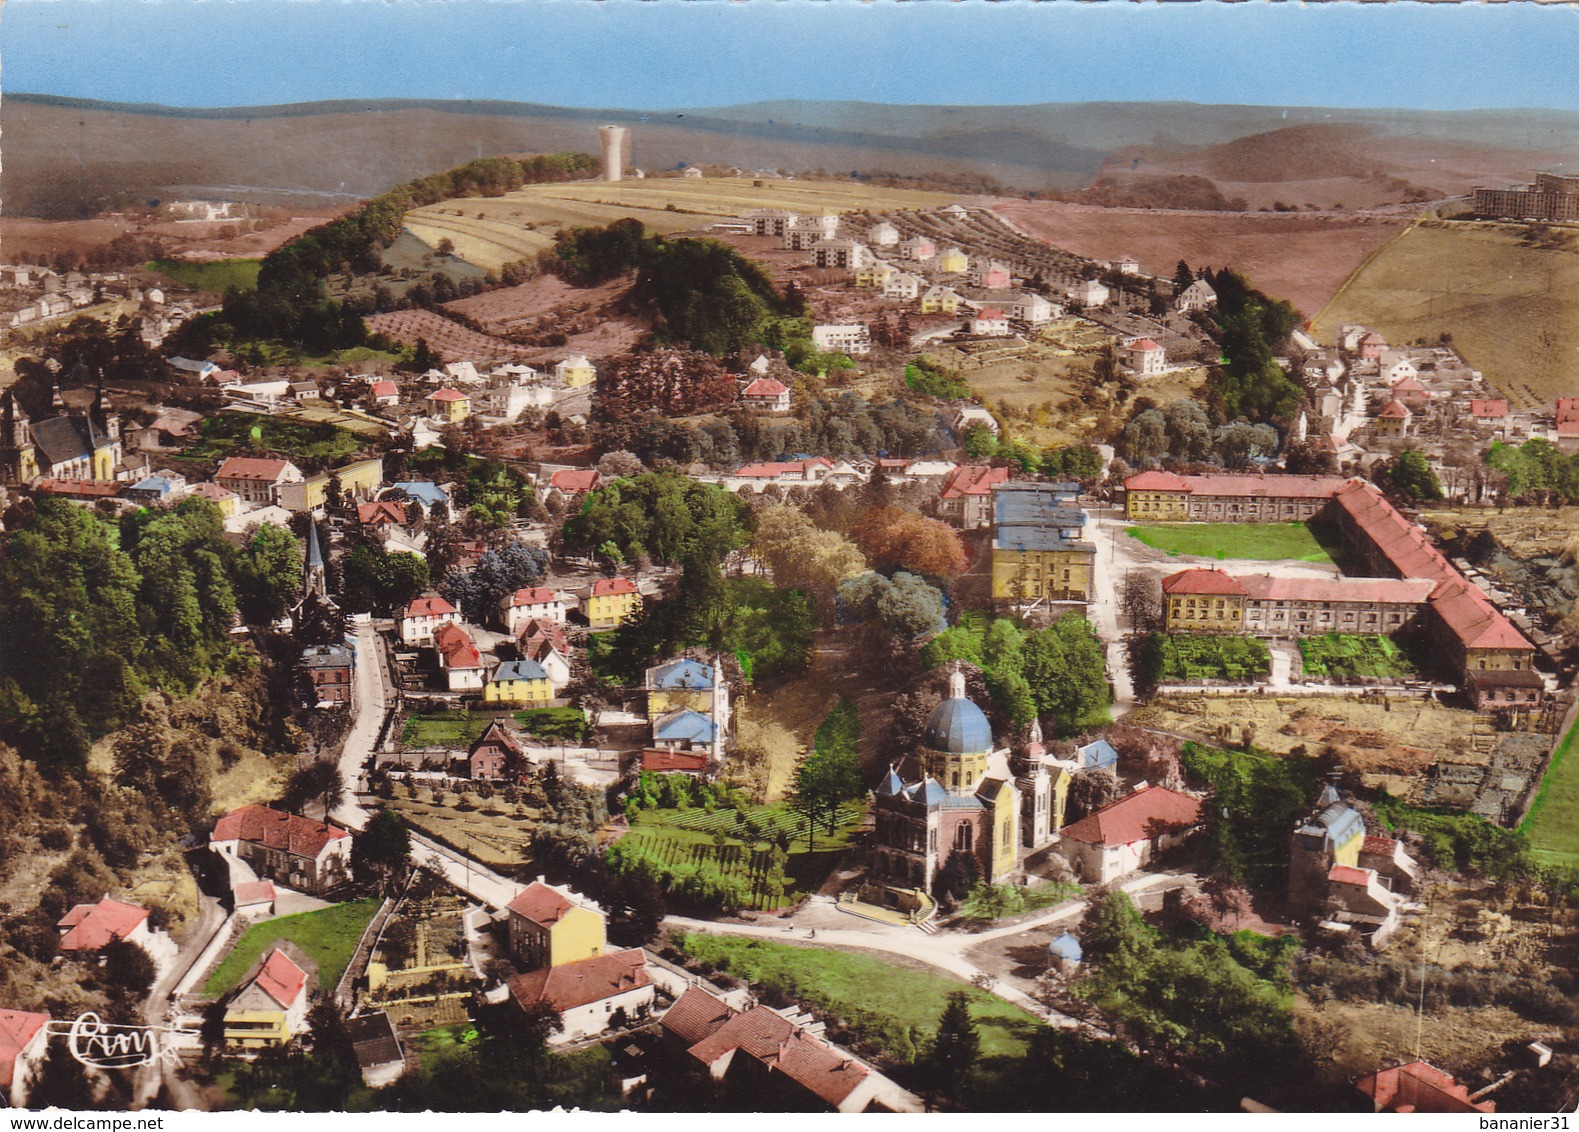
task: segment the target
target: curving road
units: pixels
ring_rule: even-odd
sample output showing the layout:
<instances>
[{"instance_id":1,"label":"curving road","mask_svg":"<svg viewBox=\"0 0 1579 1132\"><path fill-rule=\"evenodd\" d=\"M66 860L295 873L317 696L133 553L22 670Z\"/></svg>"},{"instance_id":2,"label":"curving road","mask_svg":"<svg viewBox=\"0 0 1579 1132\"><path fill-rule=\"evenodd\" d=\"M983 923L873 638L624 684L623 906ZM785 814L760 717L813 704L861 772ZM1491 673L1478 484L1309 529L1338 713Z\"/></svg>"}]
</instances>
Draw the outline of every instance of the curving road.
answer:
<instances>
[{"instance_id":1,"label":"curving road","mask_svg":"<svg viewBox=\"0 0 1579 1132\"><path fill-rule=\"evenodd\" d=\"M364 767L372 758L386 710L386 679L384 673L385 658L382 644L372 622L368 620L356 624L354 630L356 657L352 726L345 740L339 760L341 775L346 787L344 801L332 813L332 819L344 828L359 830L365 827L370 815L357 799L355 789Z\"/></svg>"}]
</instances>

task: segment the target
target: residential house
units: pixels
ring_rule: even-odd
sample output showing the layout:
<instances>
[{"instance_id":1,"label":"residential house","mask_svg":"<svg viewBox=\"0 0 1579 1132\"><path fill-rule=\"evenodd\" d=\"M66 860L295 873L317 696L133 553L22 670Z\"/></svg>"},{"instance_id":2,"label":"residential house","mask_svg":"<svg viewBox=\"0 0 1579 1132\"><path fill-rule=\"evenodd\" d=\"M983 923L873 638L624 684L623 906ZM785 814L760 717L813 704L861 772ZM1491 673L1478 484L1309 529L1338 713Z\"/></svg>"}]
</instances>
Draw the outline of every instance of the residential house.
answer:
<instances>
[{"instance_id":1,"label":"residential house","mask_svg":"<svg viewBox=\"0 0 1579 1132\"><path fill-rule=\"evenodd\" d=\"M1175 296L1174 303L1177 310L1184 312L1209 309L1217 303L1217 293L1205 279L1196 279Z\"/></svg>"},{"instance_id":2,"label":"residential house","mask_svg":"<svg viewBox=\"0 0 1579 1132\"><path fill-rule=\"evenodd\" d=\"M720 681L717 667L692 658L683 658L651 666L646 670L644 684L647 695L647 718L651 721L672 711L683 708L712 716L727 716L727 709L719 710L719 705L727 701L727 685Z\"/></svg>"},{"instance_id":3,"label":"residential house","mask_svg":"<svg viewBox=\"0 0 1579 1132\"><path fill-rule=\"evenodd\" d=\"M572 670L570 660L571 651L562 636L557 637L541 634L528 635L524 632L518 643L523 659L534 661L544 670L556 695L570 682Z\"/></svg>"},{"instance_id":4,"label":"residential house","mask_svg":"<svg viewBox=\"0 0 1579 1132\"><path fill-rule=\"evenodd\" d=\"M645 953L639 948L618 950L556 966L544 967L514 976L506 982L512 999L522 1010L531 1011L546 1003L559 1017L562 1028L549 1040L553 1044L562 1044L596 1036L616 1024L628 1024L647 1017L654 1003L657 990L647 975Z\"/></svg>"},{"instance_id":5,"label":"residential house","mask_svg":"<svg viewBox=\"0 0 1579 1132\"><path fill-rule=\"evenodd\" d=\"M384 1010L354 1016L345 1020L345 1030L365 1086L370 1089L381 1089L394 1083L405 1071L405 1055L393 1024Z\"/></svg>"},{"instance_id":6,"label":"residential house","mask_svg":"<svg viewBox=\"0 0 1579 1132\"><path fill-rule=\"evenodd\" d=\"M519 636L524 625L530 621L543 621L561 626L566 622L567 610L563 596L549 588L537 587L519 589L503 598L500 603L501 619L507 631L513 636Z\"/></svg>"},{"instance_id":7,"label":"residential house","mask_svg":"<svg viewBox=\"0 0 1579 1132\"><path fill-rule=\"evenodd\" d=\"M1063 313L1061 308L1044 297L1032 292L1022 292L1007 300L1003 305L1007 314L1012 318L1032 326L1038 326L1046 323Z\"/></svg>"},{"instance_id":8,"label":"residential house","mask_svg":"<svg viewBox=\"0 0 1579 1132\"><path fill-rule=\"evenodd\" d=\"M893 224L885 220L880 222L868 229L866 236L866 243L877 246L893 246L899 244L900 238L900 232Z\"/></svg>"},{"instance_id":9,"label":"residential house","mask_svg":"<svg viewBox=\"0 0 1579 1132\"><path fill-rule=\"evenodd\" d=\"M569 468L560 468L549 474L546 495L560 498L568 505L573 505L583 496L589 492L597 489L601 482L601 474L595 469Z\"/></svg>"},{"instance_id":10,"label":"residential house","mask_svg":"<svg viewBox=\"0 0 1579 1132\"><path fill-rule=\"evenodd\" d=\"M855 286L862 288L883 288L890 277L897 273L897 269L886 260L875 260L856 270L853 280Z\"/></svg>"},{"instance_id":11,"label":"residential house","mask_svg":"<svg viewBox=\"0 0 1579 1132\"><path fill-rule=\"evenodd\" d=\"M376 530L387 530L391 528L402 530L408 525L407 503L399 500L381 500L359 504L357 510L358 523L362 528Z\"/></svg>"},{"instance_id":12,"label":"residential house","mask_svg":"<svg viewBox=\"0 0 1579 1132\"><path fill-rule=\"evenodd\" d=\"M1098 739L1076 748L1074 762L1077 770L1093 769L1104 770L1116 774L1119 759L1117 750L1105 739Z\"/></svg>"},{"instance_id":13,"label":"residential house","mask_svg":"<svg viewBox=\"0 0 1579 1132\"><path fill-rule=\"evenodd\" d=\"M992 594L995 600L1016 609L1047 602L1090 602L1096 569L1096 546L1084 538L1085 512L1072 504L1079 490L1076 484L1002 484L994 486L994 537L992 543Z\"/></svg>"},{"instance_id":14,"label":"residential house","mask_svg":"<svg viewBox=\"0 0 1579 1132\"><path fill-rule=\"evenodd\" d=\"M656 748L713 751L720 741L722 733L712 717L687 708L680 708L668 712L652 720L652 743Z\"/></svg>"},{"instance_id":15,"label":"residential house","mask_svg":"<svg viewBox=\"0 0 1579 1132\"><path fill-rule=\"evenodd\" d=\"M241 457L229 457L220 466L215 475L215 482L220 486L235 493L243 501L260 504L275 504L281 487L289 484L302 482L304 476L300 469L289 461L281 459Z\"/></svg>"},{"instance_id":16,"label":"residential house","mask_svg":"<svg viewBox=\"0 0 1579 1132\"><path fill-rule=\"evenodd\" d=\"M1109 289L1098 280L1083 280L1069 287L1066 292L1071 302L1078 304L1081 308L1092 308L1104 306L1109 300L1111 296Z\"/></svg>"},{"instance_id":17,"label":"residential house","mask_svg":"<svg viewBox=\"0 0 1579 1132\"><path fill-rule=\"evenodd\" d=\"M514 734L507 729L501 720L495 719L472 744L467 757L469 776L474 779L501 779L509 776L513 768L521 763L525 757L524 747Z\"/></svg>"},{"instance_id":18,"label":"residential house","mask_svg":"<svg viewBox=\"0 0 1579 1132\"><path fill-rule=\"evenodd\" d=\"M898 253L902 258L918 262L924 262L934 259L937 253L936 244L932 241L922 236L916 236L901 241L897 246Z\"/></svg>"},{"instance_id":19,"label":"residential house","mask_svg":"<svg viewBox=\"0 0 1579 1132\"><path fill-rule=\"evenodd\" d=\"M281 946L274 946L226 1003L224 1018L224 1037L227 1045L243 1049L257 1049L285 1045L306 1030L309 995L307 971Z\"/></svg>"},{"instance_id":20,"label":"residential house","mask_svg":"<svg viewBox=\"0 0 1579 1132\"><path fill-rule=\"evenodd\" d=\"M506 909L510 950L528 968L552 968L603 955L606 946L604 913L596 903L565 887L549 884L540 876L512 900Z\"/></svg>"},{"instance_id":21,"label":"residential house","mask_svg":"<svg viewBox=\"0 0 1579 1132\"><path fill-rule=\"evenodd\" d=\"M421 506L426 517L433 518L435 507L441 507L444 516L449 518L451 503L446 485L437 484L430 481L401 481L393 484L381 494L386 496L397 490L404 494L407 500L416 502Z\"/></svg>"},{"instance_id":22,"label":"residential house","mask_svg":"<svg viewBox=\"0 0 1579 1132\"><path fill-rule=\"evenodd\" d=\"M786 250L805 251L813 248L819 243L836 238L840 224L840 218L836 215L802 216L789 223L782 234L783 246Z\"/></svg>"},{"instance_id":23,"label":"residential house","mask_svg":"<svg viewBox=\"0 0 1579 1132\"><path fill-rule=\"evenodd\" d=\"M1002 309L997 307L984 307L977 312L970 321L969 330L971 335L981 337L1006 337L1011 333L1008 318Z\"/></svg>"},{"instance_id":24,"label":"residential house","mask_svg":"<svg viewBox=\"0 0 1579 1132\"><path fill-rule=\"evenodd\" d=\"M921 277L904 271L896 271L889 275L883 286L883 296L891 300L908 302L916 300L922 292L925 282Z\"/></svg>"},{"instance_id":25,"label":"residential house","mask_svg":"<svg viewBox=\"0 0 1579 1132\"><path fill-rule=\"evenodd\" d=\"M867 245L851 239L825 239L814 244L811 249L816 267L855 271L872 263L875 257Z\"/></svg>"},{"instance_id":26,"label":"residential house","mask_svg":"<svg viewBox=\"0 0 1579 1132\"><path fill-rule=\"evenodd\" d=\"M985 428L995 436L999 434L999 426L997 421L988 410L978 405L967 405L957 409L950 415L949 424L957 439L962 440L971 427L978 425Z\"/></svg>"},{"instance_id":27,"label":"residential house","mask_svg":"<svg viewBox=\"0 0 1579 1132\"><path fill-rule=\"evenodd\" d=\"M584 355L573 355L562 360L554 366L555 380L560 386L571 389L582 388L592 385L596 378L596 369Z\"/></svg>"},{"instance_id":28,"label":"residential house","mask_svg":"<svg viewBox=\"0 0 1579 1132\"><path fill-rule=\"evenodd\" d=\"M1403 437L1408 435L1412 419L1414 414L1402 401L1394 398L1378 413L1375 423L1377 434L1383 437Z\"/></svg>"},{"instance_id":29,"label":"residential house","mask_svg":"<svg viewBox=\"0 0 1579 1132\"><path fill-rule=\"evenodd\" d=\"M1133 256L1125 254L1113 263L1113 269L1118 271L1122 275L1137 275L1141 272L1138 262Z\"/></svg>"},{"instance_id":30,"label":"residential house","mask_svg":"<svg viewBox=\"0 0 1579 1132\"><path fill-rule=\"evenodd\" d=\"M748 213L741 218L751 224L753 234L760 236L783 237L789 226L799 218L799 214L792 211L773 209L759 209Z\"/></svg>"},{"instance_id":31,"label":"residential house","mask_svg":"<svg viewBox=\"0 0 1579 1132\"><path fill-rule=\"evenodd\" d=\"M967 280L973 286L988 290L998 290L1010 287L1012 282L1009 270L1002 262L975 260L971 264L967 274Z\"/></svg>"},{"instance_id":32,"label":"residential house","mask_svg":"<svg viewBox=\"0 0 1579 1132\"><path fill-rule=\"evenodd\" d=\"M236 492L214 482L203 482L191 486L189 494L207 499L217 507L222 518L231 519L240 513L240 497Z\"/></svg>"},{"instance_id":33,"label":"residential house","mask_svg":"<svg viewBox=\"0 0 1579 1132\"><path fill-rule=\"evenodd\" d=\"M790 412L791 406L791 391L787 385L774 377L757 377L740 391L740 400L742 404L757 411L772 413Z\"/></svg>"},{"instance_id":34,"label":"residential house","mask_svg":"<svg viewBox=\"0 0 1579 1132\"><path fill-rule=\"evenodd\" d=\"M446 387L435 391L424 399L429 408L429 415L449 423L459 423L467 419L471 413L471 398L466 394L453 388Z\"/></svg>"},{"instance_id":35,"label":"residential house","mask_svg":"<svg viewBox=\"0 0 1579 1132\"><path fill-rule=\"evenodd\" d=\"M1579 451L1579 397L1557 398L1555 403L1553 441L1561 453L1571 455Z\"/></svg>"},{"instance_id":36,"label":"residential house","mask_svg":"<svg viewBox=\"0 0 1579 1132\"><path fill-rule=\"evenodd\" d=\"M945 479L939 495L939 517L964 530L973 530L989 524L992 520L994 504L994 489L997 485L1009 482L1013 472L1011 468L973 465L958 465Z\"/></svg>"},{"instance_id":37,"label":"residential house","mask_svg":"<svg viewBox=\"0 0 1579 1132\"><path fill-rule=\"evenodd\" d=\"M305 647L297 667L302 672L309 691L309 700L317 709L350 706L352 697L354 658L354 650L346 645L326 644Z\"/></svg>"},{"instance_id":38,"label":"residential house","mask_svg":"<svg viewBox=\"0 0 1579 1132\"><path fill-rule=\"evenodd\" d=\"M343 501L370 501L380 490L383 480L383 465L381 456L344 465L328 473L323 473L291 483L284 484L277 490L276 503L294 513L319 512L328 505L331 489L337 481Z\"/></svg>"},{"instance_id":39,"label":"residential house","mask_svg":"<svg viewBox=\"0 0 1579 1132\"><path fill-rule=\"evenodd\" d=\"M717 1083L724 1097L723 1106L731 1110L858 1113L873 1111L922 1112L922 1101L823 1037L822 1027L800 1012L753 1004L742 1012L696 986L688 987L661 1020L661 1033L671 1049L684 1054L686 1060Z\"/></svg>"},{"instance_id":40,"label":"residential house","mask_svg":"<svg viewBox=\"0 0 1579 1132\"><path fill-rule=\"evenodd\" d=\"M426 595L412 600L404 609L397 620L400 639L403 644L410 646L432 645L435 632L441 627L448 624L460 625L461 615L447 599L436 595Z\"/></svg>"},{"instance_id":41,"label":"residential house","mask_svg":"<svg viewBox=\"0 0 1579 1132\"><path fill-rule=\"evenodd\" d=\"M368 404L373 408L398 406L400 400L400 394L397 384L390 380L378 380L370 384L367 396Z\"/></svg>"},{"instance_id":42,"label":"residential house","mask_svg":"<svg viewBox=\"0 0 1579 1132\"><path fill-rule=\"evenodd\" d=\"M136 944L152 952L153 934L149 924L149 911L141 906L111 899L107 894L96 904L77 904L56 923L61 933L57 948L62 952L97 953L117 940Z\"/></svg>"},{"instance_id":43,"label":"residential house","mask_svg":"<svg viewBox=\"0 0 1579 1132\"><path fill-rule=\"evenodd\" d=\"M1510 415L1508 401L1501 399L1475 399L1470 401L1470 415L1475 421L1487 423L1499 427L1505 426Z\"/></svg>"},{"instance_id":44,"label":"residential house","mask_svg":"<svg viewBox=\"0 0 1579 1132\"><path fill-rule=\"evenodd\" d=\"M484 688L485 669L481 654L470 634L458 623L445 623L434 630L433 645L438 655L438 663L449 691L476 691Z\"/></svg>"},{"instance_id":45,"label":"residential house","mask_svg":"<svg viewBox=\"0 0 1579 1132\"><path fill-rule=\"evenodd\" d=\"M934 266L936 271L942 274L962 274L968 270L969 260L965 253L957 247L949 247L938 254Z\"/></svg>"},{"instance_id":46,"label":"residential house","mask_svg":"<svg viewBox=\"0 0 1579 1132\"><path fill-rule=\"evenodd\" d=\"M47 1053L47 1014L0 1008L0 1098L4 1098L10 1107L19 1109L27 1106L33 1084L37 1080Z\"/></svg>"},{"instance_id":47,"label":"residential house","mask_svg":"<svg viewBox=\"0 0 1579 1132\"><path fill-rule=\"evenodd\" d=\"M490 703L524 704L529 707L549 706L555 696L546 670L535 661L527 659L503 662L494 672L484 687L484 701Z\"/></svg>"},{"instance_id":48,"label":"residential house","mask_svg":"<svg viewBox=\"0 0 1579 1132\"><path fill-rule=\"evenodd\" d=\"M1060 830L1059 851L1084 882L1106 884L1149 863L1155 854L1182 842L1199 825L1202 802L1196 797L1159 787L1151 787L1127 795Z\"/></svg>"},{"instance_id":49,"label":"residential house","mask_svg":"<svg viewBox=\"0 0 1579 1132\"><path fill-rule=\"evenodd\" d=\"M1162 373L1166 367L1165 350L1151 339L1142 337L1125 347L1126 362L1129 368L1142 378Z\"/></svg>"},{"instance_id":50,"label":"residential house","mask_svg":"<svg viewBox=\"0 0 1579 1132\"><path fill-rule=\"evenodd\" d=\"M1358 339L1355 349L1360 359L1369 361L1373 360L1379 362L1383 353L1387 348L1387 341L1374 331L1368 331Z\"/></svg>"},{"instance_id":51,"label":"residential house","mask_svg":"<svg viewBox=\"0 0 1579 1132\"><path fill-rule=\"evenodd\" d=\"M192 359L176 356L169 359L169 364L179 377L201 382L206 381L214 374L220 370L219 366L212 361Z\"/></svg>"},{"instance_id":52,"label":"residential house","mask_svg":"<svg viewBox=\"0 0 1579 1132\"><path fill-rule=\"evenodd\" d=\"M920 307L921 314L947 314L952 315L957 313L963 300L959 294L950 288L940 285L933 285L921 296Z\"/></svg>"},{"instance_id":53,"label":"residential house","mask_svg":"<svg viewBox=\"0 0 1579 1132\"><path fill-rule=\"evenodd\" d=\"M277 881L290 887L318 895L345 883L350 877L351 833L334 825L252 803L232 811L219 819L209 839L210 850L224 858L242 862L259 876Z\"/></svg>"},{"instance_id":54,"label":"residential house","mask_svg":"<svg viewBox=\"0 0 1579 1132\"><path fill-rule=\"evenodd\" d=\"M583 608L589 624L594 629L615 628L636 612L641 604L641 596L635 584L627 578L599 579L591 586L583 603Z\"/></svg>"},{"instance_id":55,"label":"residential house","mask_svg":"<svg viewBox=\"0 0 1579 1132\"><path fill-rule=\"evenodd\" d=\"M1412 408L1416 408L1430 401L1431 394L1414 374L1406 374L1392 383L1389 391L1392 398L1401 401Z\"/></svg>"}]
</instances>

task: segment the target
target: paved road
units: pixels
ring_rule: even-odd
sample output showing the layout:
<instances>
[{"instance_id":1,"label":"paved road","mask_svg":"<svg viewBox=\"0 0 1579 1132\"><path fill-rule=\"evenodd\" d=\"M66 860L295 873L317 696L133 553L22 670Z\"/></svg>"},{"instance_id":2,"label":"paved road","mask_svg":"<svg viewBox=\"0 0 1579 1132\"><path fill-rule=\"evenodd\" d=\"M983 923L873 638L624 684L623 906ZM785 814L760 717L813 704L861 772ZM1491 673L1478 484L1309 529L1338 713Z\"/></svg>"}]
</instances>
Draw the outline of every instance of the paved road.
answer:
<instances>
[{"instance_id":1,"label":"paved road","mask_svg":"<svg viewBox=\"0 0 1579 1132\"><path fill-rule=\"evenodd\" d=\"M354 633L357 662L353 704L354 718L339 760L341 775L346 784L345 800L332 813L333 820L346 828L357 830L364 828L370 815L355 797L355 788L364 766L372 757L385 712L386 703L383 647L370 620L356 624Z\"/></svg>"},{"instance_id":2,"label":"paved road","mask_svg":"<svg viewBox=\"0 0 1579 1132\"><path fill-rule=\"evenodd\" d=\"M1117 552L1115 539L1123 537L1124 523L1100 514L1096 507L1089 510L1097 554L1092 601L1088 607L1098 635L1105 644L1109 677L1113 685L1114 697L1111 713L1116 721L1134 708L1135 699L1120 615L1119 596L1126 565Z\"/></svg>"},{"instance_id":3,"label":"paved road","mask_svg":"<svg viewBox=\"0 0 1579 1132\"><path fill-rule=\"evenodd\" d=\"M475 899L496 909L504 909L525 887L520 883L500 876L485 866L459 852L414 832L411 837L413 862L441 874L450 883Z\"/></svg>"}]
</instances>

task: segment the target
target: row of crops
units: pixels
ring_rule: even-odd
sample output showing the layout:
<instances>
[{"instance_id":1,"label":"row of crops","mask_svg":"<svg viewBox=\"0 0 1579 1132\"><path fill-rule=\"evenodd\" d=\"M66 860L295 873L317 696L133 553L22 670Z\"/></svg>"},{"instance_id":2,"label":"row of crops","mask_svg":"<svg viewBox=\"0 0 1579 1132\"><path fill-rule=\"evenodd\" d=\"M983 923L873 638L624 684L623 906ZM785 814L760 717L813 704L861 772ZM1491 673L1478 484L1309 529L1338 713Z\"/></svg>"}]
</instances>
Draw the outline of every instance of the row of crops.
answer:
<instances>
[{"instance_id":1,"label":"row of crops","mask_svg":"<svg viewBox=\"0 0 1579 1132\"><path fill-rule=\"evenodd\" d=\"M1147 643L1145 657L1146 671L1154 683L1165 683L1219 680L1233 681L1255 679L1270 672L1270 655L1265 643L1255 638L1238 636L1195 636L1154 633Z\"/></svg>"},{"instance_id":2,"label":"row of crops","mask_svg":"<svg viewBox=\"0 0 1579 1132\"><path fill-rule=\"evenodd\" d=\"M1324 636L1303 638L1299 642L1305 676L1313 677L1382 679L1387 680L1412 678L1417 675L1416 669L1406 654L1387 636L1329 634Z\"/></svg>"}]
</instances>

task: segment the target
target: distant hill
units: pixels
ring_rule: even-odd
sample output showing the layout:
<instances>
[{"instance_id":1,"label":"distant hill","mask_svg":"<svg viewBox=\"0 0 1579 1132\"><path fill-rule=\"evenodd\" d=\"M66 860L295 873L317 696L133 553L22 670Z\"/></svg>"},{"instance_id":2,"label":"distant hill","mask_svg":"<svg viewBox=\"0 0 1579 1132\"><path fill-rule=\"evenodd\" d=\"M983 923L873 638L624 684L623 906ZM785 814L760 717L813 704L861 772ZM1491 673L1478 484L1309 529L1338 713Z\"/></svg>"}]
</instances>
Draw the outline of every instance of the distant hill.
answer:
<instances>
[{"instance_id":1,"label":"distant hill","mask_svg":"<svg viewBox=\"0 0 1579 1132\"><path fill-rule=\"evenodd\" d=\"M1364 205L1365 193L1341 194L1342 182L1394 178L1409 185L1443 153L1454 171L1443 183L1507 175L1566 156L1579 159L1579 114L1547 111L1421 112L1150 103L1085 103L998 107L892 106L854 102L771 102L698 109L571 109L518 102L383 100L200 109L118 104L10 93L0 107L6 158L0 182L7 214L73 218L131 202L187 196L239 199L269 204L348 202L482 154L595 149L594 125L607 121L632 127L634 164L653 171L689 163L849 174L948 177L962 192L996 183L1011 191L1068 192L1129 172L1206 177L1228 197L1247 196L1256 208L1261 195L1243 185L1322 180L1331 200Z\"/></svg>"}]
</instances>

